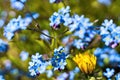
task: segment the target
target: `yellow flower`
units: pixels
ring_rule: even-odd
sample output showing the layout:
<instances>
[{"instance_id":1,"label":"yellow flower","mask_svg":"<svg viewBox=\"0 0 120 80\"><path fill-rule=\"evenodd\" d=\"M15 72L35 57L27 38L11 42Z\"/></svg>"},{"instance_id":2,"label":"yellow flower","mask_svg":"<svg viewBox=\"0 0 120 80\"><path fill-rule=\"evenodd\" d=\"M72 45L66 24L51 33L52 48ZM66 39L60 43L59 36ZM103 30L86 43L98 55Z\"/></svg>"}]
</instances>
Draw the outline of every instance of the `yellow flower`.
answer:
<instances>
[{"instance_id":1,"label":"yellow flower","mask_svg":"<svg viewBox=\"0 0 120 80\"><path fill-rule=\"evenodd\" d=\"M82 72L86 73L87 74L93 73L91 72L95 69L96 63L96 58L92 53L91 55L88 51L83 54L80 54L76 55L73 59L77 64Z\"/></svg>"}]
</instances>

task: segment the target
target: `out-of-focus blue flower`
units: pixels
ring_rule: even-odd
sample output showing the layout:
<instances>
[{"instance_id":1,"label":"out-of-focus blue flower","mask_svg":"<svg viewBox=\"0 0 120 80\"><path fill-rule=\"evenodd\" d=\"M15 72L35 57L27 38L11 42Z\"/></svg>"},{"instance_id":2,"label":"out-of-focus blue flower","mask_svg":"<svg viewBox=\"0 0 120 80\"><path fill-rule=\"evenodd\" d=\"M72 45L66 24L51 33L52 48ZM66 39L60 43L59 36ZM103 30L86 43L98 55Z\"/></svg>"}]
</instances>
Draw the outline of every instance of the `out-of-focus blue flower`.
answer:
<instances>
[{"instance_id":1,"label":"out-of-focus blue flower","mask_svg":"<svg viewBox=\"0 0 120 80\"><path fill-rule=\"evenodd\" d=\"M65 20L69 17L70 7L68 6L65 8L61 8L58 12L54 12L52 16L49 18L50 22L50 26L55 29L57 29L61 26L59 25L63 23L64 25L64 23L67 24ZM67 18L66 19L66 17L67 17Z\"/></svg>"},{"instance_id":2,"label":"out-of-focus blue flower","mask_svg":"<svg viewBox=\"0 0 120 80\"><path fill-rule=\"evenodd\" d=\"M41 33L40 38L46 41L49 41L50 39L50 38L44 35L45 34L48 35L49 35L49 32L46 30L41 31L44 33L44 34L42 34Z\"/></svg>"},{"instance_id":3,"label":"out-of-focus blue flower","mask_svg":"<svg viewBox=\"0 0 120 80\"><path fill-rule=\"evenodd\" d=\"M7 16L7 12L6 11L2 11L0 14L0 28L3 27L4 24L6 20Z\"/></svg>"},{"instance_id":4,"label":"out-of-focus blue flower","mask_svg":"<svg viewBox=\"0 0 120 80\"><path fill-rule=\"evenodd\" d=\"M19 75L19 70L17 68L13 68L10 72L11 74L15 76Z\"/></svg>"},{"instance_id":5,"label":"out-of-focus blue flower","mask_svg":"<svg viewBox=\"0 0 120 80\"><path fill-rule=\"evenodd\" d=\"M10 0L11 4L11 7L14 9L18 10L22 10L24 7L24 2L25 4L26 0Z\"/></svg>"},{"instance_id":6,"label":"out-of-focus blue flower","mask_svg":"<svg viewBox=\"0 0 120 80\"><path fill-rule=\"evenodd\" d=\"M119 73L115 76L116 78L116 80L120 80L120 73Z\"/></svg>"},{"instance_id":7,"label":"out-of-focus blue flower","mask_svg":"<svg viewBox=\"0 0 120 80\"><path fill-rule=\"evenodd\" d=\"M98 2L107 6L111 5L111 0L98 0Z\"/></svg>"},{"instance_id":8,"label":"out-of-focus blue flower","mask_svg":"<svg viewBox=\"0 0 120 80\"><path fill-rule=\"evenodd\" d=\"M32 55L32 59L30 63L29 61L29 67L28 68L31 75L31 76L35 76L40 74L45 73L46 69L47 66L50 65L50 62L45 61L42 57L43 56L38 54L40 53L36 53L36 55Z\"/></svg>"},{"instance_id":9,"label":"out-of-focus blue flower","mask_svg":"<svg viewBox=\"0 0 120 80\"><path fill-rule=\"evenodd\" d=\"M63 0L49 0L50 3L58 3L62 1Z\"/></svg>"},{"instance_id":10,"label":"out-of-focus blue flower","mask_svg":"<svg viewBox=\"0 0 120 80\"><path fill-rule=\"evenodd\" d=\"M69 75L65 72L61 74L57 77L57 80L66 80L68 76Z\"/></svg>"},{"instance_id":11,"label":"out-of-focus blue flower","mask_svg":"<svg viewBox=\"0 0 120 80\"><path fill-rule=\"evenodd\" d=\"M103 72L103 75L107 77L109 79L113 74L114 76L114 71L115 73L114 69L106 68L106 72Z\"/></svg>"},{"instance_id":12,"label":"out-of-focus blue flower","mask_svg":"<svg viewBox=\"0 0 120 80\"><path fill-rule=\"evenodd\" d=\"M113 48L115 48L118 44L120 41L120 34L119 30L120 32L120 27L119 26L117 27L113 22L113 20L110 20L110 21L106 19L105 18L104 22L103 22L101 27L100 28L100 33L102 41L106 44L105 45L109 46Z\"/></svg>"},{"instance_id":13,"label":"out-of-focus blue flower","mask_svg":"<svg viewBox=\"0 0 120 80\"><path fill-rule=\"evenodd\" d=\"M51 70L46 70L46 73L48 78L52 77L53 73L53 71Z\"/></svg>"},{"instance_id":14,"label":"out-of-focus blue flower","mask_svg":"<svg viewBox=\"0 0 120 80\"><path fill-rule=\"evenodd\" d=\"M11 61L9 60L5 60L4 63L5 69L10 70L12 66Z\"/></svg>"},{"instance_id":15,"label":"out-of-focus blue flower","mask_svg":"<svg viewBox=\"0 0 120 80\"><path fill-rule=\"evenodd\" d=\"M54 50L54 55L51 60L52 66L53 66L53 70L59 70L64 69L66 64L67 64L66 61L67 56L68 58L67 52L66 54L63 47L59 47L59 48Z\"/></svg>"},{"instance_id":16,"label":"out-of-focus blue flower","mask_svg":"<svg viewBox=\"0 0 120 80\"><path fill-rule=\"evenodd\" d=\"M108 47L103 47L105 48L97 48L94 52L94 53L97 58L97 62L99 65L100 66L104 66L104 60L107 59L109 60L109 64L111 64L111 66L115 66L119 67L120 59L120 55L117 51L113 49Z\"/></svg>"},{"instance_id":17,"label":"out-of-focus blue flower","mask_svg":"<svg viewBox=\"0 0 120 80\"><path fill-rule=\"evenodd\" d=\"M28 58L29 54L28 52L24 51L23 50L20 54L20 57L22 61L24 61Z\"/></svg>"},{"instance_id":18,"label":"out-of-focus blue flower","mask_svg":"<svg viewBox=\"0 0 120 80\"><path fill-rule=\"evenodd\" d=\"M5 21L2 19L0 19L0 28L4 25Z\"/></svg>"},{"instance_id":19,"label":"out-of-focus blue flower","mask_svg":"<svg viewBox=\"0 0 120 80\"><path fill-rule=\"evenodd\" d=\"M0 76L0 80L5 80L1 74Z\"/></svg>"},{"instance_id":20,"label":"out-of-focus blue flower","mask_svg":"<svg viewBox=\"0 0 120 80\"><path fill-rule=\"evenodd\" d=\"M80 71L78 67L75 67L75 69L69 72L69 80L74 80L75 75Z\"/></svg>"},{"instance_id":21,"label":"out-of-focus blue flower","mask_svg":"<svg viewBox=\"0 0 120 80\"><path fill-rule=\"evenodd\" d=\"M7 51L8 50L8 46L7 42L4 42L1 38L0 41L0 53L3 53Z\"/></svg>"}]
</instances>

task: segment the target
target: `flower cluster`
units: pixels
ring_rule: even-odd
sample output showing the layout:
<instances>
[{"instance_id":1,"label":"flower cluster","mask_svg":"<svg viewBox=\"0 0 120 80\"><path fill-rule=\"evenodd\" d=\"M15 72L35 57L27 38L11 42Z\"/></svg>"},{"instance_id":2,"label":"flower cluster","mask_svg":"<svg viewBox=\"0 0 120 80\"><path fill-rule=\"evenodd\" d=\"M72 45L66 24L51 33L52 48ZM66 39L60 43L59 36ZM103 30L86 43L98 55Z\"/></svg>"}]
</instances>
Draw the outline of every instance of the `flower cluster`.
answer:
<instances>
[{"instance_id":1,"label":"flower cluster","mask_svg":"<svg viewBox=\"0 0 120 80\"><path fill-rule=\"evenodd\" d=\"M89 19L84 17L84 15L80 16L76 15L75 14L73 18L72 25L71 23L68 27L70 28L70 31L73 31L73 36L77 37L77 39L74 39L73 43L73 47L74 46L79 49L82 48L83 49L87 47L96 34L95 29L94 31L93 23L90 22Z\"/></svg>"},{"instance_id":2,"label":"flower cluster","mask_svg":"<svg viewBox=\"0 0 120 80\"><path fill-rule=\"evenodd\" d=\"M26 0L10 0L11 6L12 8L18 10L22 10L24 7L24 3L25 5Z\"/></svg>"},{"instance_id":3,"label":"flower cluster","mask_svg":"<svg viewBox=\"0 0 120 80\"><path fill-rule=\"evenodd\" d=\"M73 46L74 46L79 49L81 48L83 49L87 47L92 40L96 34L96 32L94 28L93 23L92 24L89 20L89 18L85 18L84 15L80 16L76 14L72 16L70 16L70 9L68 6L65 8L63 8L58 11L58 13L55 12L51 17L50 20L51 21L50 26L51 26L55 29L58 29L60 26L60 24L64 24L63 25L68 27L71 32L73 32L72 36L78 37L76 38L78 39L74 39L73 42Z\"/></svg>"},{"instance_id":4,"label":"flower cluster","mask_svg":"<svg viewBox=\"0 0 120 80\"><path fill-rule=\"evenodd\" d=\"M110 20L110 21L106 19L105 18L104 22L103 22L101 27L100 28L100 34L102 38L102 41L106 44L104 45L111 46L113 48L115 48L118 44L120 41L120 27L118 26L117 28L116 24L113 23L113 20Z\"/></svg>"},{"instance_id":5,"label":"flower cluster","mask_svg":"<svg viewBox=\"0 0 120 80\"><path fill-rule=\"evenodd\" d=\"M30 23L31 23L33 18L35 19L38 18L39 14L37 13L35 13L31 15L26 15L26 17L25 18L21 18L21 16L18 16L17 20L16 18L11 19L9 23L4 27L4 34L3 35L9 40L11 40L14 35L14 33L20 30L25 30Z\"/></svg>"},{"instance_id":6,"label":"flower cluster","mask_svg":"<svg viewBox=\"0 0 120 80\"><path fill-rule=\"evenodd\" d=\"M64 68L67 63L66 62L66 58L68 57L66 53L64 51L63 47L59 47L59 48L54 50L54 55L51 59L47 60L43 59L41 54L40 56L39 53L36 53L36 55L32 55L32 60L33 61L29 62L29 68L28 66L29 71L31 74L31 76L35 76L43 73L47 73L48 78L49 77L53 75L52 69L53 70L59 70L64 69ZM50 69L47 68L51 67L50 68Z\"/></svg>"},{"instance_id":7,"label":"flower cluster","mask_svg":"<svg viewBox=\"0 0 120 80\"><path fill-rule=\"evenodd\" d=\"M103 47L105 48L97 48L94 52L94 53L97 58L97 62L99 65L100 66L104 66L105 62L108 64L111 64L111 66L115 66L119 67L120 61L120 54L116 51L114 49L107 47ZM105 61L106 60L108 61Z\"/></svg>"},{"instance_id":8,"label":"flower cluster","mask_svg":"<svg viewBox=\"0 0 120 80\"><path fill-rule=\"evenodd\" d=\"M3 53L7 51L8 49L8 44L1 39L0 40L0 53Z\"/></svg>"},{"instance_id":9,"label":"flower cluster","mask_svg":"<svg viewBox=\"0 0 120 80\"><path fill-rule=\"evenodd\" d=\"M66 19L70 16L69 12L70 14L70 7L68 6L65 8L63 8L58 11L59 12L54 12L52 16L49 18L50 22L50 26L55 29L58 29L60 26L60 24L66 23Z\"/></svg>"},{"instance_id":10,"label":"flower cluster","mask_svg":"<svg viewBox=\"0 0 120 80\"><path fill-rule=\"evenodd\" d=\"M81 53L76 55L73 59L75 62L75 64L76 62L82 72L86 73L87 74L91 74L95 68L96 64L96 57L92 54L88 52L83 53L85 54L81 54Z\"/></svg>"},{"instance_id":11,"label":"flower cluster","mask_svg":"<svg viewBox=\"0 0 120 80\"><path fill-rule=\"evenodd\" d=\"M54 50L54 55L51 60L52 65L54 69L55 70L59 70L64 69L66 64L68 64L66 62L66 58L68 58L68 53L67 55L64 51L64 48L63 47L59 47L59 48Z\"/></svg>"}]
</instances>

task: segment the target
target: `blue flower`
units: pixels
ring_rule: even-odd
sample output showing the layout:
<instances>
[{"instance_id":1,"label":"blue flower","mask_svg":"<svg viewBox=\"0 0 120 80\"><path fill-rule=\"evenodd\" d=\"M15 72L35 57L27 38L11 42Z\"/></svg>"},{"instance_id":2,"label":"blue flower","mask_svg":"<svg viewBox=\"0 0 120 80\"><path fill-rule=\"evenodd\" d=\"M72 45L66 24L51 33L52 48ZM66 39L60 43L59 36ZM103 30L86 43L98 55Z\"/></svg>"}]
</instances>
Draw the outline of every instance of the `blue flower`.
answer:
<instances>
[{"instance_id":1,"label":"blue flower","mask_svg":"<svg viewBox=\"0 0 120 80\"><path fill-rule=\"evenodd\" d=\"M51 70L46 70L46 73L48 78L52 77L53 73L53 71Z\"/></svg>"},{"instance_id":2,"label":"blue flower","mask_svg":"<svg viewBox=\"0 0 120 80\"><path fill-rule=\"evenodd\" d=\"M40 36L41 39L47 41L47 43L50 39L50 38L42 34ZM49 32L46 30L41 31L47 35L49 35Z\"/></svg>"},{"instance_id":3,"label":"blue flower","mask_svg":"<svg viewBox=\"0 0 120 80\"><path fill-rule=\"evenodd\" d=\"M69 80L74 80L75 75L81 70L77 67L75 67L75 69L69 72Z\"/></svg>"},{"instance_id":4,"label":"blue flower","mask_svg":"<svg viewBox=\"0 0 120 80\"><path fill-rule=\"evenodd\" d=\"M107 77L108 79L112 76L113 76L115 71L113 70L115 69L111 69L110 71L110 68L106 68L106 72L103 72L103 75Z\"/></svg>"},{"instance_id":5,"label":"blue flower","mask_svg":"<svg viewBox=\"0 0 120 80\"><path fill-rule=\"evenodd\" d=\"M11 7L14 9L18 10L22 10L24 7L24 2L25 4L26 0L10 0L11 4Z\"/></svg>"},{"instance_id":6,"label":"blue flower","mask_svg":"<svg viewBox=\"0 0 120 80\"><path fill-rule=\"evenodd\" d=\"M31 76L35 76L40 74L45 73L46 69L47 66L51 64L50 63L48 60L48 62L43 59L41 54L40 56L39 53L36 53L36 55L32 55L32 59L30 63L29 61L29 67L28 68L31 75Z\"/></svg>"},{"instance_id":7,"label":"blue flower","mask_svg":"<svg viewBox=\"0 0 120 80\"><path fill-rule=\"evenodd\" d=\"M116 78L116 80L120 80L120 73L119 73L115 76Z\"/></svg>"},{"instance_id":8,"label":"blue flower","mask_svg":"<svg viewBox=\"0 0 120 80\"><path fill-rule=\"evenodd\" d=\"M8 44L1 39L0 40L0 53L3 53L7 51L8 49Z\"/></svg>"},{"instance_id":9,"label":"blue flower","mask_svg":"<svg viewBox=\"0 0 120 80\"><path fill-rule=\"evenodd\" d=\"M5 80L1 74L0 76L0 80Z\"/></svg>"},{"instance_id":10,"label":"blue flower","mask_svg":"<svg viewBox=\"0 0 120 80\"><path fill-rule=\"evenodd\" d=\"M53 70L59 70L64 69L66 64L67 64L66 61L66 59L68 56L65 52L63 47L59 47L59 48L54 50L54 55L51 60L52 66L53 66Z\"/></svg>"},{"instance_id":11,"label":"blue flower","mask_svg":"<svg viewBox=\"0 0 120 80\"><path fill-rule=\"evenodd\" d=\"M66 80L68 76L69 75L65 72L61 74L57 77L57 80Z\"/></svg>"},{"instance_id":12,"label":"blue flower","mask_svg":"<svg viewBox=\"0 0 120 80\"><path fill-rule=\"evenodd\" d=\"M24 61L28 58L29 54L28 52L24 51L23 50L20 54L20 57L22 61Z\"/></svg>"}]
</instances>

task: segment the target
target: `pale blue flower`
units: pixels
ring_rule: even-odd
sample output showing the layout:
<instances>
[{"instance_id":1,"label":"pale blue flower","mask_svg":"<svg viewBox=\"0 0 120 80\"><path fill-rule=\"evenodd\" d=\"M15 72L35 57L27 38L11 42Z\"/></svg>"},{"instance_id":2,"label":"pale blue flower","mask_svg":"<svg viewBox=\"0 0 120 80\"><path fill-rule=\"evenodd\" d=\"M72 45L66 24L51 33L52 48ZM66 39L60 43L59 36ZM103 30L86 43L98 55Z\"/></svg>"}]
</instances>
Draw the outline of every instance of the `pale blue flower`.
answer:
<instances>
[{"instance_id":1,"label":"pale blue flower","mask_svg":"<svg viewBox=\"0 0 120 80\"><path fill-rule=\"evenodd\" d=\"M120 73L119 73L115 76L116 78L116 80L120 80Z\"/></svg>"},{"instance_id":2,"label":"pale blue flower","mask_svg":"<svg viewBox=\"0 0 120 80\"><path fill-rule=\"evenodd\" d=\"M103 72L103 75L107 77L108 79L112 76L114 75L115 70L114 69L106 68L106 72Z\"/></svg>"},{"instance_id":3,"label":"pale blue flower","mask_svg":"<svg viewBox=\"0 0 120 80\"><path fill-rule=\"evenodd\" d=\"M4 41L1 39L0 40L0 53L3 53L7 51L8 49L8 43Z\"/></svg>"},{"instance_id":4,"label":"pale blue flower","mask_svg":"<svg viewBox=\"0 0 120 80\"><path fill-rule=\"evenodd\" d=\"M11 4L11 7L14 9L18 10L22 10L24 7L24 2L25 4L26 0L18 0L20 1L16 0L10 0Z\"/></svg>"},{"instance_id":5,"label":"pale blue flower","mask_svg":"<svg viewBox=\"0 0 120 80\"><path fill-rule=\"evenodd\" d=\"M65 72L61 74L57 77L57 80L66 80L68 76L69 75Z\"/></svg>"},{"instance_id":6,"label":"pale blue flower","mask_svg":"<svg viewBox=\"0 0 120 80\"><path fill-rule=\"evenodd\" d=\"M0 80L5 80L1 74L0 76Z\"/></svg>"},{"instance_id":7,"label":"pale blue flower","mask_svg":"<svg viewBox=\"0 0 120 80\"><path fill-rule=\"evenodd\" d=\"M29 54L28 52L24 51L23 50L20 54L20 57L22 61L24 61L28 58Z\"/></svg>"}]
</instances>

